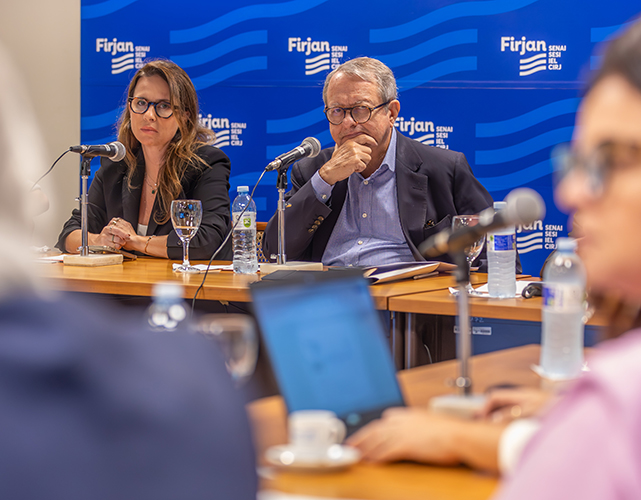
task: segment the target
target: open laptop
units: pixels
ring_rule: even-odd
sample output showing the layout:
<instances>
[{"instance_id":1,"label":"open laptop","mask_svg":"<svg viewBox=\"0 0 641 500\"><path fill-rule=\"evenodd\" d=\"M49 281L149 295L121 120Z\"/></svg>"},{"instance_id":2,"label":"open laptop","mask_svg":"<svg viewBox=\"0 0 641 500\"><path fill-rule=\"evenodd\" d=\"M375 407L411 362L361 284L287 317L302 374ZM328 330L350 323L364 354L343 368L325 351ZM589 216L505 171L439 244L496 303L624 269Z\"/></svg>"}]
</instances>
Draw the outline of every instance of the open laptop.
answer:
<instances>
[{"instance_id":1,"label":"open laptop","mask_svg":"<svg viewBox=\"0 0 641 500\"><path fill-rule=\"evenodd\" d=\"M323 271L277 271L251 286L254 311L267 349L273 370L289 412L306 409L324 409L333 411L345 422L348 435L380 415L387 407L404 405L382 323L369 292L367 282L359 270Z\"/></svg>"}]
</instances>

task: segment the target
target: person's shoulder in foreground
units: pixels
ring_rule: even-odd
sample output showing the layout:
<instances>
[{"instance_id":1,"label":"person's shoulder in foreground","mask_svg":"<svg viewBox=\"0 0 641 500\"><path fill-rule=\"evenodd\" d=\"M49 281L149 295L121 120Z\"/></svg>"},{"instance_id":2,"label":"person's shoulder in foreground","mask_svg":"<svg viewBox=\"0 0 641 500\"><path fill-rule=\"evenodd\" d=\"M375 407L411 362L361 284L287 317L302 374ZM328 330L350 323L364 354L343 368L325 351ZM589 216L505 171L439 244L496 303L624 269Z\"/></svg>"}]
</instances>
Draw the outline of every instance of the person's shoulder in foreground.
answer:
<instances>
[{"instance_id":1,"label":"person's shoulder in foreground","mask_svg":"<svg viewBox=\"0 0 641 500\"><path fill-rule=\"evenodd\" d=\"M255 499L257 482L251 433L240 394L234 390L223 360L210 341L187 332L151 332L138 314L137 319L124 312L99 308L91 301L79 298L46 300L24 296L0 302L0 395L4 407L0 415L0 498L85 500L138 499Z\"/></svg>"},{"instance_id":2,"label":"person's shoulder in foreground","mask_svg":"<svg viewBox=\"0 0 641 500\"><path fill-rule=\"evenodd\" d=\"M563 499L574 498L583 500L612 499L641 499L641 455L639 448L641 437L641 372L638 368L641 357L641 330L635 330L619 339L604 343L589 360L589 370L544 418L540 430L526 447L518 466L501 490L498 499ZM541 471L545 471L545 481L541 477Z\"/></svg>"}]
</instances>

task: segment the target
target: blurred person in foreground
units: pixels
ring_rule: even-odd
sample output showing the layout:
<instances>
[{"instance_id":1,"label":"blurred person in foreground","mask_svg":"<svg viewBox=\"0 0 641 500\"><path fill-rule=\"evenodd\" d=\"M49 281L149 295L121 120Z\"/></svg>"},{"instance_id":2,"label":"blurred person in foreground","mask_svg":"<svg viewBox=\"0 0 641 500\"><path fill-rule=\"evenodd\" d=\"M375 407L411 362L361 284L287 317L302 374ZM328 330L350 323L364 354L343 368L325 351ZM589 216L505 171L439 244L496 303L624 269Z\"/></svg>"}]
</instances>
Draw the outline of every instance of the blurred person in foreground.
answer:
<instances>
[{"instance_id":1,"label":"blurred person in foreground","mask_svg":"<svg viewBox=\"0 0 641 500\"><path fill-rule=\"evenodd\" d=\"M88 192L88 245L101 245L174 260L182 260L182 246L170 220L171 202L176 199L197 199L202 201L203 214L201 226L189 245L190 258L205 260L210 258L223 241L230 227L229 177L230 173L230 159L219 149L210 145L214 138L214 132L200 125L198 99L193 83L185 71L171 61L154 59L136 72L129 85L126 105L120 118L118 140L126 147L126 157L118 163L104 157ZM81 222L79 210L74 210L71 218L65 223L56 246L64 252L77 253L81 243ZM219 259L231 259L231 243L218 254Z\"/></svg>"},{"instance_id":2,"label":"blurred person in foreground","mask_svg":"<svg viewBox=\"0 0 641 500\"><path fill-rule=\"evenodd\" d=\"M240 396L233 388L222 358L209 340L182 332L150 332L140 318L134 319L125 311L100 308L92 301L47 291L33 274L27 250L31 204L24 178L44 169L38 134L28 108L28 101L4 50L0 45L0 228L5 236L0 245L0 401L0 498L32 500L211 499L255 499L257 486L254 455L248 421Z\"/></svg>"},{"instance_id":3,"label":"blurred person in foreground","mask_svg":"<svg viewBox=\"0 0 641 500\"><path fill-rule=\"evenodd\" d=\"M572 152L567 162L567 173L556 192L558 204L575 213L581 222L578 250L588 272L588 284L592 294L616 295L625 303L633 304L641 302L641 261L638 257L641 237L636 230L641 212L641 44L641 22L637 21L609 46L579 111ZM540 429L531 436L498 497L502 499L641 499L641 370L641 330L637 329L601 344L588 360L591 371L583 375L540 419ZM366 457L375 460L411 459L442 464L464 463L488 469L497 469L497 446L503 430L501 426L492 428L488 422L464 421L433 415L422 409L395 409L353 437L351 443L362 449Z\"/></svg>"}]
</instances>

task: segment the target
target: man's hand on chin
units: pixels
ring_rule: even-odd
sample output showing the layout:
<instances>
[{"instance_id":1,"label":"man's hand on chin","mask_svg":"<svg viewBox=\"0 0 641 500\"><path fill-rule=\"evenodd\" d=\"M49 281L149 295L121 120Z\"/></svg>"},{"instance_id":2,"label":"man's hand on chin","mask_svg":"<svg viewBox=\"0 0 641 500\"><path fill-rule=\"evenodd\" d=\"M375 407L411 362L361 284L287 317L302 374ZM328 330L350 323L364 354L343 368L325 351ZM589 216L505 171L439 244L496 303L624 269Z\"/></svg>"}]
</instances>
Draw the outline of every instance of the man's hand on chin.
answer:
<instances>
[{"instance_id":1,"label":"man's hand on chin","mask_svg":"<svg viewBox=\"0 0 641 500\"><path fill-rule=\"evenodd\" d=\"M372 149L377 146L375 139L368 135L361 133L353 137L348 137L340 146L336 146L331 159L320 169L319 174L324 181L331 185L347 178L354 172L361 172L366 169L371 160Z\"/></svg>"}]
</instances>

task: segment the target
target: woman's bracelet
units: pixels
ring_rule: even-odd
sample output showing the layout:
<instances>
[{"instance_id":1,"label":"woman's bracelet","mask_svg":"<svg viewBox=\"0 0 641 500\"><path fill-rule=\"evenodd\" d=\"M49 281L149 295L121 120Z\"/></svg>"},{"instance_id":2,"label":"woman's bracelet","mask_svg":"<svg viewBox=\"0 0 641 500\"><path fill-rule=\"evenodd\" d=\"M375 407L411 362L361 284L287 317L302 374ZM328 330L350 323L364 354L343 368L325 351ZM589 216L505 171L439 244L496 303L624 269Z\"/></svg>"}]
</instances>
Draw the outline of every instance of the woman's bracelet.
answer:
<instances>
[{"instance_id":1,"label":"woman's bracelet","mask_svg":"<svg viewBox=\"0 0 641 500\"><path fill-rule=\"evenodd\" d=\"M147 250L149 243L151 240L151 239L155 237L155 235L150 235L147 240L144 248L143 253L147 254Z\"/></svg>"}]
</instances>

